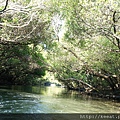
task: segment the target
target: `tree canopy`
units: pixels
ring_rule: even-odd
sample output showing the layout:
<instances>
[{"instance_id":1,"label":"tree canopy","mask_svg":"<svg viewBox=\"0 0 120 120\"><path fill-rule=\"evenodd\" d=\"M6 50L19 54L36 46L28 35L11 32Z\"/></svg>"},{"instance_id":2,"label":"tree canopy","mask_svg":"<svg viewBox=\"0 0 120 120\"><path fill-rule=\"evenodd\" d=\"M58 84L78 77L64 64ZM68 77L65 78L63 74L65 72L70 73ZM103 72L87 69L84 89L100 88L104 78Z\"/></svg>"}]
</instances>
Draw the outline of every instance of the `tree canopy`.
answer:
<instances>
[{"instance_id":1,"label":"tree canopy","mask_svg":"<svg viewBox=\"0 0 120 120\"><path fill-rule=\"evenodd\" d=\"M55 77L66 85L70 88L75 88L77 89L81 87L88 88L93 88L98 90L108 88L113 90L118 90L120 86L120 21L120 13L119 9L120 1L118 0L80 0L60 0L62 1L54 0L42 0L44 1L36 0L27 0L23 2L22 0L18 0L14 1L11 0L1 1L0 22L0 33L1 55L1 66L0 70L3 77L0 79L3 79L6 74L17 80L23 76L27 79L28 78L24 76L36 76L42 77L41 76L45 75L45 70L53 73ZM21 75L17 74L20 73Z\"/></svg>"},{"instance_id":2,"label":"tree canopy","mask_svg":"<svg viewBox=\"0 0 120 120\"><path fill-rule=\"evenodd\" d=\"M61 20L64 20L65 24L64 26L65 28L64 36L60 41L58 44L60 51L59 53L57 49L56 52L58 56L57 55L58 58L54 60L56 64L55 66L59 71L60 75L63 77L59 76L61 80L68 78L82 80L96 87L101 87L110 86L112 90L117 89L119 89L119 76L120 76L119 72L120 64L119 66L120 60L120 49L119 44L120 46L119 29L120 16L119 5L119 1L113 1L115 0L110 1L108 0L100 1L102 0L96 1L86 0L78 1L80 0L71 1L73 0L57 1L52 0L52 4L54 4L54 8L55 14L59 15ZM60 59L57 59L59 58L60 55Z\"/></svg>"}]
</instances>

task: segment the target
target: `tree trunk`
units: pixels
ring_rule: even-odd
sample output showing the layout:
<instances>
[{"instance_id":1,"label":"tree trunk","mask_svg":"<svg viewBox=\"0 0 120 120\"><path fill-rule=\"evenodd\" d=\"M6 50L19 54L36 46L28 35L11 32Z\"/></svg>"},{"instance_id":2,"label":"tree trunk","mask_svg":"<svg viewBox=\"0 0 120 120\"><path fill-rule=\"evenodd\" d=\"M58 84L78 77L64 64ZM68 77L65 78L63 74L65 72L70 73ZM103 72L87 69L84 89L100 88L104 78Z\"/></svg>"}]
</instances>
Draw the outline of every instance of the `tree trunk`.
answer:
<instances>
[{"instance_id":1,"label":"tree trunk","mask_svg":"<svg viewBox=\"0 0 120 120\"><path fill-rule=\"evenodd\" d=\"M98 90L96 88L89 84L81 80L80 80L73 78L69 78L67 79L60 79L60 81L65 81L63 82L68 81L70 82L71 81L75 81L84 85L85 87L86 85L85 90L87 91L89 87L89 91L90 91L94 90L98 92ZM70 88L69 85L68 87ZM68 83L69 82L67 82L67 83ZM80 86L79 87L80 89Z\"/></svg>"},{"instance_id":2,"label":"tree trunk","mask_svg":"<svg viewBox=\"0 0 120 120\"><path fill-rule=\"evenodd\" d=\"M104 70L101 70L105 72L104 73L96 72L93 70L89 69L89 74L94 75L92 76L96 76L100 78L104 78L104 81L105 79L113 91L118 90L118 85L117 87L118 81L118 77L116 75L112 75L112 74Z\"/></svg>"}]
</instances>

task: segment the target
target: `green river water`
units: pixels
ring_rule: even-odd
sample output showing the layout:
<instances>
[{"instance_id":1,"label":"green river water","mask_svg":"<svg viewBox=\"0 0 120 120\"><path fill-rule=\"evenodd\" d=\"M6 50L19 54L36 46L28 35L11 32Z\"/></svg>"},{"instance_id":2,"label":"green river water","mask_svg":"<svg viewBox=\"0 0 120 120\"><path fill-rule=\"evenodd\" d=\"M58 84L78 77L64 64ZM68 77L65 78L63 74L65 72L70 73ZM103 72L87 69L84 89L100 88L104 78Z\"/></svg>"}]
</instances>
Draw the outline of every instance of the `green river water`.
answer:
<instances>
[{"instance_id":1,"label":"green river water","mask_svg":"<svg viewBox=\"0 0 120 120\"><path fill-rule=\"evenodd\" d=\"M73 91L69 91L64 88L58 87L50 87L30 86L8 86L10 87L5 86L1 86L0 89L0 113L120 113L120 103L114 101L110 101L101 99L93 98L89 96L85 95L81 95L79 92Z\"/></svg>"}]
</instances>

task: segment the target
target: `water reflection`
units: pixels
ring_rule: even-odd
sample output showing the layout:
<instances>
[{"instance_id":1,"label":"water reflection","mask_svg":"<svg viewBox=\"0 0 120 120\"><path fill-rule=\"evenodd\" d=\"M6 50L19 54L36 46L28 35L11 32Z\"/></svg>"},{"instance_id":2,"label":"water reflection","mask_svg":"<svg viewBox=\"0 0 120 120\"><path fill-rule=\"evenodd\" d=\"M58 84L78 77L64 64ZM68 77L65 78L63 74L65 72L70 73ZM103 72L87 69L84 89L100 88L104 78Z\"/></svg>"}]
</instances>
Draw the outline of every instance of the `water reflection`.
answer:
<instances>
[{"instance_id":1,"label":"water reflection","mask_svg":"<svg viewBox=\"0 0 120 120\"><path fill-rule=\"evenodd\" d=\"M68 91L67 89L59 87L55 87L31 86L11 86L7 87L3 86L5 87L1 87L0 92L0 113L120 113L120 103L115 103L115 102L98 99L95 100L95 99L89 96L85 95L81 95L80 93L73 91Z\"/></svg>"}]
</instances>

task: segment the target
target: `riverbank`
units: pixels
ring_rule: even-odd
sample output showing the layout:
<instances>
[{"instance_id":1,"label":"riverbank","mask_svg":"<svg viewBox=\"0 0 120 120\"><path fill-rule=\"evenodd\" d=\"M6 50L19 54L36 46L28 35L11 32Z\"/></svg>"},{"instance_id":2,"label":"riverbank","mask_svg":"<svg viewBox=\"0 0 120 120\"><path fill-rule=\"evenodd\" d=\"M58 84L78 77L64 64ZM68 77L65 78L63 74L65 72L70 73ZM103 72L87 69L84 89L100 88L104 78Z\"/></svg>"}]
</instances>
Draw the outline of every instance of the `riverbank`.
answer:
<instances>
[{"instance_id":1,"label":"riverbank","mask_svg":"<svg viewBox=\"0 0 120 120\"><path fill-rule=\"evenodd\" d=\"M111 90L100 90L98 91L94 90L88 91L82 88L82 89L68 88L70 90L77 91L81 93L82 94L83 94L93 97L106 99L115 101L120 102L120 90L113 91Z\"/></svg>"},{"instance_id":2,"label":"riverbank","mask_svg":"<svg viewBox=\"0 0 120 120\"><path fill-rule=\"evenodd\" d=\"M101 90L99 93L94 91L92 92L86 93L86 94L91 96L103 98L111 100L116 100L114 101L120 102L120 91L114 91L114 92L110 90L105 90L107 91L103 90L105 91Z\"/></svg>"}]
</instances>

